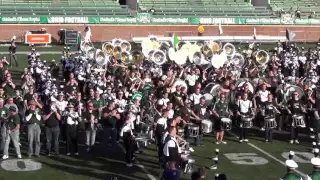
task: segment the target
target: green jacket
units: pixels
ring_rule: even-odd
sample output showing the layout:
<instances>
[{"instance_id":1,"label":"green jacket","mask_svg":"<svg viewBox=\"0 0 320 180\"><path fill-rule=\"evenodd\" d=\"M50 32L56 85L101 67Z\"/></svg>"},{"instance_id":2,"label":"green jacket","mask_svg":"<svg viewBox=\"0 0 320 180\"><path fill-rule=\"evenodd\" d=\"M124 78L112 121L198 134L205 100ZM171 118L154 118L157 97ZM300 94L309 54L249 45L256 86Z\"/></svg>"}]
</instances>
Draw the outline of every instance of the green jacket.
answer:
<instances>
[{"instance_id":1,"label":"green jacket","mask_svg":"<svg viewBox=\"0 0 320 180\"><path fill-rule=\"evenodd\" d=\"M320 171L313 171L310 175L309 173L308 180L320 180Z\"/></svg>"},{"instance_id":2,"label":"green jacket","mask_svg":"<svg viewBox=\"0 0 320 180\"><path fill-rule=\"evenodd\" d=\"M280 179L282 180L303 180L303 178L293 173L288 173L282 178Z\"/></svg>"}]
</instances>

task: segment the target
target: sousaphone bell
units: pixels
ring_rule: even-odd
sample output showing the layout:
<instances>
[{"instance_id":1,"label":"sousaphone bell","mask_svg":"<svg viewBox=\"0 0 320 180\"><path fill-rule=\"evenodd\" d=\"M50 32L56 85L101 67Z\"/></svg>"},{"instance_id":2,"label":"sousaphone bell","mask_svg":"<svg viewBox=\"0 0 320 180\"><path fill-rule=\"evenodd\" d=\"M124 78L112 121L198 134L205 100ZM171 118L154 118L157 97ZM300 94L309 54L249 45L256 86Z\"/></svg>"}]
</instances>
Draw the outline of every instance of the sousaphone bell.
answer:
<instances>
[{"instance_id":1,"label":"sousaphone bell","mask_svg":"<svg viewBox=\"0 0 320 180\"><path fill-rule=\"evenodd\" d=\"M123 52L121 52L121 61L125 63L126 64L130 63L131 59L131 56L129 52L125 51Z\"/></svg>"},{"instance_id":2,"label":"sousaphone bell","mask_svg":"<svg viewBox=\"0 0 320 180\"><path fill-rule=\"evenodd\" d=\"M133 64L137 65L142 63L144 59L144 56L142 52L140 51L133 51L131 54L132 60L132 64Z\"/></svg>"},{"instance_id":3,"label":"sousaphone bell","mask_svg":"<svg viewBox=\"0 0 320 180\"><path fill-rule=\"evenodd\" d=\"M203 47L201 49L202 52L205 57L210 58L213 56L213 52L212 48L209 43L205 43Z\"/></svg>"},{"instance_id":4,"label":"sousaphone bell","mask_svg":"<svg viewBox=\"0 0 320 180\"><path fill-rule=\"evenodd\" d=\"M98 65L103 66L103 65L107 64L107 56L102 50L98 49L97 48L95 55L95 60Z\"/></svg>"},{"instance_id":5,"label":"sousaphone bell","mask_svg":"<svg viewBox=\"0 0 320 180\"><path fill-rule=\"evenodd\" d=\"M103 52L109 55L112 55L114 47L110 42L105 42L102 46L102 48Z\"/></svg>"},{"instance_id":6,"label":"sousaphone bell","mask_svg":"<svg viewBox=\"0 0 320 180\"><path fill-rule=\"evenodd\" d=\"M234 45L230 43L226 43L223 47L223 51L226 55L228 58L232 58L235 54L236 53L236 49Z\"/></svg>"},{"instance_id":7,"label":"sousaphone bell","mask_svg":"<svg viewBox=\"0 0 320 180\"><path fill-rule=\"evenodd\" d=\"M154 63L160 66L166 62L166 55L163 51L159 50L155 50L152 56L152 59Z\"/></svg>"},{"instance_id":8,"label":"sousaphone bell","mask_svg":"<svg viewBox=\"0 0 320 180\"><path fill-rule=\"evenodd\" d=\"M112 56L113 55L116 59L120 59L121 58L121 54L122 50L120 46L115 46L113 50Z\"/></svg>"},{"instance_id":9,"label":"sousaphone bell","mask_svg":"<svg viewBox=\"0 0 320 180\"><path fill-rule=\"evenodd\" d=\"M256 57L255 55L256 59L256 63L257 61L258 66L262 66L266 65L269 61L270 57L269 58L269 53L263 50L260 50L256 52Z\"/></svg>"},{"instance_id":10,"label":"sousaphone bell","mask_svg":"<svg viewBox=\"0 0 320 180\"><path fill-rule=\"evenodd\" d=\"M121 41L120 43L121 51L124 52L122 51L130 52L132 47L130 43L131 42L125 41Z\"/></svg>"}]
</instances>

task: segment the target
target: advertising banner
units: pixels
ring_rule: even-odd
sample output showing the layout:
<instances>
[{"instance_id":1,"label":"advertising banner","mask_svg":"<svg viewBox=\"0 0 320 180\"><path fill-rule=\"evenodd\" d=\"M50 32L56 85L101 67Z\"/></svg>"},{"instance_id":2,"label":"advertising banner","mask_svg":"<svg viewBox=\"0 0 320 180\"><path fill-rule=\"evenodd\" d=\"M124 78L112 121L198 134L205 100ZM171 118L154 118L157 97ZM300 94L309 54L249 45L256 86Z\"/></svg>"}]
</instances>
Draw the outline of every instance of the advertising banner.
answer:
<instances>
[{"instance_id":1,"label":"advertising banner","mask_svg":"<svg viewBox=\"0 0 320 180\"><path fill-rule=\"evenodd\" d=\"M26 34L25 37L25 44L50 44L51 42L51 34Z\"/></svg>"}]
</instances>

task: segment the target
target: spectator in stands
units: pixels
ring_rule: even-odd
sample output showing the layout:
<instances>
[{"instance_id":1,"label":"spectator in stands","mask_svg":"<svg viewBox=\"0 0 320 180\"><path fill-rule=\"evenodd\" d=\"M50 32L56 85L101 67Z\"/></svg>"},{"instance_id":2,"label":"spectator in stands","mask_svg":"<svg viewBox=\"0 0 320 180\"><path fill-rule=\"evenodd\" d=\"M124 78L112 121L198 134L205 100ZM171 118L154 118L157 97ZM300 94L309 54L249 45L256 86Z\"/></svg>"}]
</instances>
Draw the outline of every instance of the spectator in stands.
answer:
<instances>
[{"instance_id":1,"label":"spectator in stands","mask_svg":"<svg viewBox=\"0 0 320 180\"><path fill-rule=\"evenodd\" d=\"M149 9L148 13L151 13L149 14L155 15L155 10L153 6L151 7L153 8Z\"/></svg>"},{"instance_id":2,"label":"spectator in stands","mask_svg":"<svg viewBox=\"0 0 320 180\"><path fill-rule=\"evenodd\" d=\"M295 13L297 18L299 18L300 20L301 16L301 12L298 8Z\"/></svg>"},{"instance_id":3,"label":"spectator in stands","mask_svg":"<svg viewBox=\"0 0 320 180\"><path fill-rule=\"evenodd\" d=\"M199 23L197 30L198 32L198 36L202 36L204 31L204 29L203 25Z\"/></svg>"},{"instance_id":4,"label":"spectator in stands","mask_svg":"<svg viewBox=\"0 0 320 180\"><path fill-rule=\"evenodd\" d=\"M311 13L310 14L308 17L309 19L314 18L315 18L315 11L314 11Z\"/></svg>"}]
</instances>

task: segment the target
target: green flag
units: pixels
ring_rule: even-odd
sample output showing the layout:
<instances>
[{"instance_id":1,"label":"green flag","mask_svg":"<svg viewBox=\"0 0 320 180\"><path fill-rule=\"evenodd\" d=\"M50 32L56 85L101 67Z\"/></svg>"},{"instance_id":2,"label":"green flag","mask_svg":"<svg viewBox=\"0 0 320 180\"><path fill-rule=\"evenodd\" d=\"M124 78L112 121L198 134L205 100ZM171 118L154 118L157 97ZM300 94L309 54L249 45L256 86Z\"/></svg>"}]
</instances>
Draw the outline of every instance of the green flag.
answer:
<instances>
[{"instance_id":1,"label":"green flag","mask_svg":"<svg viewBox=\"0 0 320 180\"><path fill-rule=\"evenodd\" d=\"M180 41L178 37L174 34L172 38L172 43L174 48L176 48L179 42Z\"/></svg>"}]
</instances>

